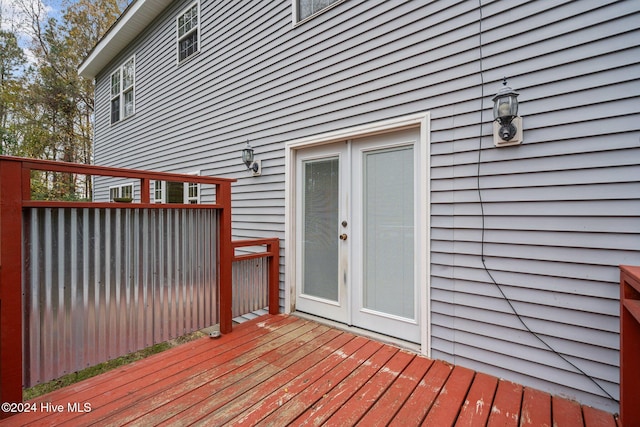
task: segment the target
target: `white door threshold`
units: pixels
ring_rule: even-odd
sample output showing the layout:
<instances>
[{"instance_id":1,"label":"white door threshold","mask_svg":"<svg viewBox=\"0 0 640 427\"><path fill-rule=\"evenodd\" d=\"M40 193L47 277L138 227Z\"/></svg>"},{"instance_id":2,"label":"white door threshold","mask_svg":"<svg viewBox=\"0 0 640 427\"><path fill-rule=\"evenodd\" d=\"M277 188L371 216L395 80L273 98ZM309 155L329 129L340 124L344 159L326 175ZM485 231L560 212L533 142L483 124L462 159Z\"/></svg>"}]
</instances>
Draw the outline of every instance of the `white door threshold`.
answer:
<instances>
[{"instance_id":1,"label":"white door threshold","mask_svg":"<svg viewBox=\"0 0 640 427\"><path fill-rule=\"evenodd\" d=\"M371 339L398 347L416 353L421 354L421 349L419 344L403 340L358 327L348 325L329 319L297 311L290 314L291 315L312 321L357 335L363 336Z\"/></svg>"}]
</instances>

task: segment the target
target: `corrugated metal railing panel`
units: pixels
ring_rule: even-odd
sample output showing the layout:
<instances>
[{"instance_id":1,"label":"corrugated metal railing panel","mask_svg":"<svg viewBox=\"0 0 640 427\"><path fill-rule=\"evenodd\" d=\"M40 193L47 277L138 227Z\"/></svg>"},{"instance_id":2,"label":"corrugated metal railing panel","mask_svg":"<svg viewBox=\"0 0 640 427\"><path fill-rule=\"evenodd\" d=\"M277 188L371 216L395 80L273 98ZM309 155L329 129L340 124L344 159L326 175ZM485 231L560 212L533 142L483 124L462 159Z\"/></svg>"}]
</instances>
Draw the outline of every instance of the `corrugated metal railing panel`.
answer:
<instances>
[{"instance_id":1,"label":"corrugated metal railing panel","mask_svg":"<svg viewBox=\"0 0 640 427\"><path fill-rule=\"evenodd\" d=\"M233 262L233 277L232 281L233 297L233 307L232 309L233 317L237 317L268 307L269 303L268 298L268 264L270 261L266 258L253 258L255 259L237 260Z\"/></svg>"},{"instance_id":2,"label":"corrugated metal railing panel","mask_svg":"<svg viewBox=\"0 0 640 427\"><path fill-rule=\"evenodd\" d=\"M28 387L202 328L218 323L217 211L201 209L106 209L72 208L29 208L24 210L25 254L23 283L25 311L24 328L24 385Z\"/></svg>"}]
</instances>

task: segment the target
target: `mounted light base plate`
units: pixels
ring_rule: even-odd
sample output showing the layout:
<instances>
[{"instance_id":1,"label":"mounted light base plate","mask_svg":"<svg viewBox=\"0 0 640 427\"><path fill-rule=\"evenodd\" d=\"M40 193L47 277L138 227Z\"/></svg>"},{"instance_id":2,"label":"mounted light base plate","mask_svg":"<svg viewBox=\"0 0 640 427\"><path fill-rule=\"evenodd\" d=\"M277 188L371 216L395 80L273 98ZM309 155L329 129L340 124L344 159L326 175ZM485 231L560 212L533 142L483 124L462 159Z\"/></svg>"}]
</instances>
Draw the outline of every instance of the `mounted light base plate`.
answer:
<instances>
[{"instance_id":1,"label":"mounted light base plate","mask_svg":"<svg viewBox=\"0 0 640 427\"><path fill-rule=\"evenodd\" d=\"M500 124L496 121L493 122L493 129L494 145L497 147L501 147L517 145L521 144L523 141L523 136L522 117L518 116L513 119L512 123L516 128L516 133L513 138L507 141L502 139L499 132L500 128Z\"/></svg>"},{"instance_id":2,"label":"mounted light base plate","mask_svg":"<svg viewBox=\"0 0 640 427\"><path fill-rule=\"evenodd\" d=\"M252 173L252 176L261 176L261 169L262 171L261 163L261 159L257 160L254 160L254 161L251 166L250 169ZM257 170L254 170L255 166L253 165L257 165Z\"/></svg>"}]
</instances>

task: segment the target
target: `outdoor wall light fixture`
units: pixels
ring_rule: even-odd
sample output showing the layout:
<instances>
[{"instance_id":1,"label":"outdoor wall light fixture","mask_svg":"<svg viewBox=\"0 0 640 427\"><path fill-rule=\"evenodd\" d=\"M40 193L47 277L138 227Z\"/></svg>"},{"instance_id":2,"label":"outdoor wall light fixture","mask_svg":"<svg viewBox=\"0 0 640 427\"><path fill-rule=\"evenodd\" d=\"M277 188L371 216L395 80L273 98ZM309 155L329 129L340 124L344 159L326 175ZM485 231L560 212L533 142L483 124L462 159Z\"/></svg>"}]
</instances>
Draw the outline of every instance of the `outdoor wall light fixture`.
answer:
<instances>
[{"instance_id":1,"label":"outdoor wall light fixture","mask_svg":"<svg viewBox=\"0 0 640 427\"><path fill-rule=\"evenodd\" d=\"M247 141L246 145L242 152L242 159L248 169L252 171L253 176L261 176L261 160L254 160L254 151L249 142Z\"/></svg>"},{"instance_id":2,"label":"outdoor wall light fixture","mask_svg":"<svg viewBox=\"0 0 640 427\"><path fill-rule=\"evenodd\" d=\"M516 145L522 143L522 118L518 116L518 103L517 98L519 94L509 87L505 78L503 82L504 87L500 89L493 99L494 104L493 108L494 126L494 144L497 146Z\"/></svg>"}]
</instances>

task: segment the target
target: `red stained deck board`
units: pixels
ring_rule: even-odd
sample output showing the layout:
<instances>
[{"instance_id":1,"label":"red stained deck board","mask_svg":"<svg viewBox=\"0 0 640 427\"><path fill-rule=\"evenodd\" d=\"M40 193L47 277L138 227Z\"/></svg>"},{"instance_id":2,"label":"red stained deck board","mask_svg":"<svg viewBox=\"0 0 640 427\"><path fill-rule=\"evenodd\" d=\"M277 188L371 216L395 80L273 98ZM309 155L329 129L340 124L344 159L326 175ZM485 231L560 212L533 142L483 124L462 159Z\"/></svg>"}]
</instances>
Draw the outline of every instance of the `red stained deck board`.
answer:
<instances>
[{"instance_id":1,"label":"red stained deck board","mask_svg":"<svg viewBox=\"0 0 640 427\"><path fill-rule=\"evenodd\" d=\"M314 366L319 363L333 352L355 337L348 334L337 333L334 329L325 334L329 339L325 344L320 339L310 343L311 348L307 355L294 363L279 373L262 382L241 395L228 402L214 412L200 415L199 421L205 424L217 424L229 421L257 402L261 401L276 390L288 390L289 383L309 369L310 366ZM175 418L181 421L185 419L192 420L192 411ZM170 421L167 425L174 425Z\"/></svg>"},{"instance_id":2,"label":"red stained deck board","mask_svg":"<svg viewBox=\"0 0 640 427\"><path fill-rule=\"evenodd\" d=\"M377 401L380 397L413 359L416 356L403 351L399 351L372 377L336 412L326 421L325 425L330 426L336 426L355 425L362 417Z\"/></svg>"},{"instance_id":3,"label":"red stained deck board","mask_svg":"<svg viewBox=\"0 0 640 427\"><path fill-rule=\"evenodd\" d=\"M313 384L327 372L366 344L367 340L361 337L355 337L344 344L319 363L301 373L292 380L275 390L229 421L229 425L252 425L256 424L275 411L281 409L287 402L296 397L299 393L303 393L309 386ZM345 333L345 337L350 336Z\"/></svg>"},{"instance_id":4,"label":"red stained deck board","mask_svg":"<svg viewBox=\"0 0 640 427\"><path fill-rule=\"evenodd\" d=\"M203 375L194 378L174 386L162 389L162 391L146 400L144 407L140 405L133 406L112 416L120 421L129 421L134 420L141 425L155 425L201 401L206 400L212 405L211 410L215 410L233 396L235 392L228 390L233 387L238 388L238 383L257 381L264 376L271 376L280 370L279 366L269 365L275 360L279 358L283 360L294 357L296 348L310 341L315 337L327 331L328 328L309 323L288 333L282 337L281 345L240 366L214 378L209 376L209 371L203 371ZM219 399L210 399L213 395L218 395ZM190 415L196 415L197 411L190 411ZM108 418L101 421L102 423L109 422ZM194 419L207 415L204 413ZM279 342L275 340L271 343Z\"/></svg>"},{"instance_id":5,"label":"red stained deck board","mask_svg":"<svg viewBox=\"0 0 640 427\"><path fill-rule=\"evenodd\" d=\"M204 423L217 424L227 422L241 414L245 409L250 408L243 415L247 417L262 409L262 405L269 405L269 400L268 396L272 396L281 390L287 393L296 386L295 379L303 375L313 367L322 365L323 360L355 338L353 335L340 333L333 329L330 334L334 336L328 343L320 345L312 352L294 364L288 367L279 374L257 386L240 397L222 407L215 413L209 414L199 421Z\"/></svg>"},{"instance_id":6,"label":"red stained deck board","mask_svg":"<svg viewBox=\"0 0 640 427\"><path fill-rule=\"evenodd\" d=\"M563 427L582 426L584 425L581 406L577 402L555 396L552 396L552 411L553 427Z\"/></svg>"},{"instance_id":7,"label":"red stained deck board","mask_svg":"<svg viewBox=\"0 0 640 427\"><path fill-rule=\"evenodd\" d=\"M403 406L390 423L391 426L405 426L420 425L452 371L453 366L439 361L434 361L425 375L411 394Z\"/></svg>"},{"instance_id":8,"label":"red stained deck board","mask_svg":"<svg viewBox=\"0 0 640 427\"><path fill-rule=\"evenodd\" d=\"M302 321L295 321L287 324L261 337L231 349L220 355L209 354L209 358L196 363L192 359L186 360L182 363L174 365L175 369L162 369L162 376L154 375L154 380L150 384L147 378L142 378L131 385L136 390L136 394L125 394L116 400L111 397L103 396L94 399L97 409L92 410L91 415L70 421L69 425L74 427L88 425L99 420L101 425L110 425L111 419L116 426L135 419L150 409L164 404L191 389L196 388L209 381L214 381L225 374L253 361L262 353L278 347L286 343L288 339L285 334L295 330L303 333L315 325L311 323ZM250 364L250 369L256 368L257 364ZM145 405L136 404L141 400L145 401ZM184 369L184 364L188 364L188 368Z\"/></svg>"},{"instance_id":9,"label":"red stained deck board","mask_svg":"<svg viewBox=\"0 0 640 427\"><path fill-rule=\"evenodd\" d=\"M440 393L427 415L423 424L427 426L453 426L469 390L475 373L471 370L460 366L456 366L447 380Z\"/></svg>"},{"instance_id":10,"label":"red stained deck board","mask_svg":"<svg viewBox=\"0 0 640 427\"><path fill-rule=\"evenodd\" d=\"M86 391L95 387L100 384L113 388L117 384L123 384L166 368L168 365L167 361L190 359L208 351L211 347L211 339L199 339L148 357L142 361L138 361L115 370L97 376L37 398L33 399L34 402L43 401L51 396L61 400L80 394L84 395ZM238 342L243 343L264 336L264 329L260 329L253 325L241 324L234 328L233 334L226 334L215 340L216 345L219 349L218 352L222 352L235 349ZM265 319L262 323L264 328L278 328L296 321L296 319L279 316L275 316ZM126 371L126 375L121 374Z\"/></svg>"},{"instance_id":11,"label":"red stained deck board","mask_svg":"<svg viewBox=\"0 0 640 427\"><path fill-rule=\"evenodd\" d=\"M91 413L52 413L42 412L16 415L0 422L0 426L33 425L122 425L130 421L129 425L240 425L273 424L316 425L334 422L365 425L386 424L392 416L391 425L450 425L465 426L506 425L544 425L553 421L553 426L616 426L619 421L610 414L544 393L439 361L432 361L421 356L296 317L283 315L268 315L235 327L233 332L215 340L203 338L36 399L33 404L48 402L66 407L75 402L89 402L93 407Z\"/></svg>"},{"instance_id":12,"label":"red stained deck board","mask_svg":"<svg viewBox=\"0 0 640 427\"><path fill-rule=\"evenodd\" d=\"M207 353L211 347L212 340L208 338L202 338L151 356L147 358L97 376L37 398L32 401L37 402L52 398L61 400L80 395L87 397L86 393L98 386L102 386L106 389L113 389L119 386L160 371L183 360L191 360L204 354L205 357L211 357ZM240 324L233 334L226 334L215 340L215 345L219 353L236 349L238 345L264 336L264 330L255 327L251 328ZM274 317L264 320L265 328L277 328L293 322L296 318Z\"/></svg>"},{"instance_id":13,"label":"red stained deck board","mask_svg":"<svg viewBox=\"0 0 640 427\"><path fill-rule=\"evenodd\" d=\"M587 406L583 406L583 411L584 421L585 427L616 427L616 422L614 418L610 414L603 411ZM636 402L636 404L640 404L640 403Z\"/></svg>"},{"instance_id":14,"label":"red stained deck board","mask_svg":"<svg viewBox=\"0 0 640 427\"><path fill-rule=\"evenodd\" d=\"M519 422L523 388L522 386L506 380L500 380L498 386L496 394L489 419L488 427L501 426L518 426Z\"/></svg>"},{"instance_id":15,"label":"red stained deck board","mask_svg":"<svg viewBox=\"0 0 640 427\"><path fill-rule=\"evenodd\" d=\"M322 396L323 397L307 409L304 413L291 423L291 426L321 425L327 419L344 405L346 401L352 397L392 356L397 353L398 349L390 346L384 346L365 362L356 369L346 378L329 392Z\"/></svg>"},{"instance_id":16,"label":"red stained deck board","mask_svg":"<svg viewBox=\"0 0 640 427\"><path fill-rule=\"evenodd\" d=\"M343 380L354 370L381 348L382 344L368 340L362 347L333 367L324 375L304 390L282 405L278 411L272 413L258 424L261 425L286 425L293 421L300 415L311 405L317 401Z\"/></svg>"},{"instance_id":17,"label":"red stained deck board","mask_svg":"<svg viewBox=\"0 0 640 427\"><path fill-rule=\"evenodd\" d=\"M402 373L398 375L393 383L371 408L359 422L361 425L368 426L387 425L402 406L416 387L433 362L434 361L421 357L415 357Z\"/></svg>"},{"instance_id":18,"label":"red stained deck board","mask_svg":"<svg viewBox=\"0 0 640 427\"><path fill-rule=\"evenodd\" d=\"M520 427L528 426L543 427L549 427L552 425L551 414L551 396L547 393L527 387L524 390L522 403Z\"/></svg>"},{"instance_id":19,"label":"red stained deck board","mask_svg":"<svg viewBox=\"0 0 640 427\"><path fill-rule=\"evenodd\" d=\"M149 385L139 384L136 395L125 396L111 403L100 404L99 408L91 413L91 417L83 417L81 425L85 422L92 423L99 420L102 426L109 425L110 421L107 417L114 419L114 426L126 422L132 421L148 412L150 408L167 405L189 391L200 387L209 382L220 384L224 382L224 376L232 372L242 379L244 373L249 374L263 366L257 359L263 352L273 350L287 343L291 339L303 334L314 328L317 324L301 321L289 324L264 336L271 338L258 347L251 341L224 354L193 366L178 373L172 372L170 376L163 373L163 378ZM230 376L230 381L234 381L235 377ZM287 331L288 334L277 333Z\"/></svg>"},{"instance_id":20,"label":"red stained deck board","mask_svg":"<svg viewBox=\"0 0 640 427\"><path fill-rule=\"evenodd\" d=\"M482 427L486 426L490 413L498 382L498 378L493 376L488 375L481 373L476 373L470 389L461 410L456 423L456 427Z\"/></svg>"},{"instance_id":21,"label":"red stained deck board","mask_svg":"<svg viewBox=\"0 0 640 427\"><path fill-rule=\"evenodd\" d=\"M304 375L311 367L318 366L323 366L324 360L333 353L344 347L356 337L354 335L341 333L325 345L323 345L295 364L284 370L277 376L261 384L239 398L227 404L214 414L209 414L205 421L210 421L214 423L221 422L226 422L236 417L244 411L244 416L251 416L251 414L260 410L263 405L269 405L269 400L264 398L269 395L273 399L278 390L284 391L286 393L298 386L295 380L299 377ZM302 383L310 381L306 379Z\"/></svg>"},{"instance_id":22,"label":"red stained deck board","mask_svg":"<svg viewBox=\"0 0 640 427\"><path fill-rule=\"evenodd\" d=\"M162 405L152 412L136 420L136 424L143 425L156 425L163 421L173 418L169 424L194 422L201 418L206 416L253 389L283 370L298 362L310 354L318 347L336 337L339 333L331 330L327 327L318 327L301 336L298 340L294 340L279 348L269 352L257 359L261 366L251 374L237 381L225 379L208 383L197 389L189 392L168 404ZM221 416L215 420L216 423L221 422ZM250 365L257 365L256 361Z\"/></svg>"},{"instance_id":23,"label":"red stained deck board","mask_svg":"<svg viewBox=\"0 0 640 427\"><path fill-rule=\"evenodd\" d=\"M203 338L166 351L75 384L29 401L39 406L44 402L65 405L69 402L88 402L92 404L92 408L96 409L101 402L114 400L120 394L131 394L131 389L136 390L132 385L136 380L143 379L147 381L158 380L162 377L156 374L161 371L164 375L176 366L180 366L183 360L187 360L191 363L197 363L201 357L211 357L207 350L211 348L211 339ZM258 338L264 335L264 331L246 328L238 329L238 336L225 335L217 340L215 344L219 348L221 353L233 349L237 346L237 342L252 338ZM32 422L42 419L44 424L51 423L61 424L65 421L80 417L91 418L85 414L66 413L60 414L54 414L44 411L39 411L35 413L23 414L22 416ZM269 323L274 325L290 323L294 319L275 318L269 319Z\"/></svg>"},{"instance_id":24,"label":"red stained deck board","mask_svg":"<svg viewBox=\"0 0 640 427\"><path fill-rule=\"evenodd\" d=\"M140 401L146 401L148 405L151 396L160 395L151 403L158 404L168 401L169 395L174 396L181 394L185 387L197 387L205 381L210 381L258 357L267 348L271 350L287 340L283 336L288 332L303 327L306 323L294 319L276 329L245 343L240 344L232 342L223 343L222 351L203 353L196 357L186 359L128 383L125 387L104 391L90 400L94 408L90 414L69 414L75 415L59 425L68 425L74 427L89 425L98 422L104 418L118 414L116 425L136 418L140 411L146 410L147 405L135 405ZM202 340L209 340L211 346L219 347L207 337ZM99 423L105 426L106 420ZM129 393L133 389L137 393Z\"/></svg>"},{"instance_id":25,"label":"red stained deck board","mask_svg":"<svg viewBox=\"0 0 640 427\"><path fill-rule=\"evenodd\" d=\"M202 358L210 358L209 350L213 341L207 337L168 350L133 363L53 392L29 401L38 405L44 402L65 405L69 402L90 402L95 409L103 397L115 398L121 389L127 395L132 383L142 378L148 380L159 380L158 372L162 372L164 376L177 365L186 366L183 361L188 359L188 363L199 363ZM224 335L214 341L219 354L235 349L239 343L259 338L265 335L264 330L246 326L239 325L232 334ZM294 322L295 318L279 317L275 316L267 319L263 322L265 327L279 327ZM32 421L50 417L54 414L43 411L26 415ZM77 417L77 414L55 415L57 422Z\"/></svg>"}]
</instances>

